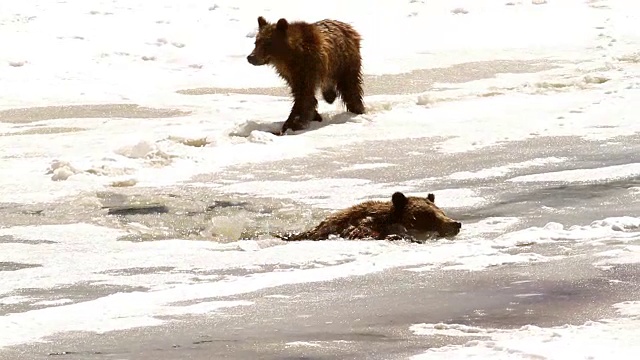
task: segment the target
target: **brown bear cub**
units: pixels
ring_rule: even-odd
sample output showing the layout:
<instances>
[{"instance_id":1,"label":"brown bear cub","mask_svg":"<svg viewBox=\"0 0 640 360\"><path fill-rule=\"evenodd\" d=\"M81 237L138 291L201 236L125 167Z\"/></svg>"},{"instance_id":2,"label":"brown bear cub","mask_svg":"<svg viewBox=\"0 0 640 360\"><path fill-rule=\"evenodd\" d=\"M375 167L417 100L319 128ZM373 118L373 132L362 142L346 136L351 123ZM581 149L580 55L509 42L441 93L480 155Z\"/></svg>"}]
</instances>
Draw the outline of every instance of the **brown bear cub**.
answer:
<instances>
[{"instance_id":1,"label":"brown bear cub","mask_svg":"<svg viewBox=\"0 0 640 360\"><path fill-rule=\"evenodd\" d=\"M357 114L364 114L360 46L361 36L348 24L339 21L326 19L314 23L298 22L288 22L284 17L275 24L269 23L262 16L258 18L259 31L256 36L254 51L246 57L249 63L256 66L268 64L274 66L277 72L289 85L295 101L290 114L282 127L281 134L285 133L287 129L298 130L305 129L312 120L323 121L317 110L318 101L315 96L316 90L320 88L325 101L332 104L339 95L350 112Z\"/></svg>"},{"instance_id":2,"label":"brown bear cub","mask_svg":"<svg viewBox=\"0 0 640 360\"><path fill-rule=\"evenodd\" d=\"M407 239L414 240L413 234L435 232L442 237L456 236L460 231L461 223L450 218L439 208L434 204L435 198L434 194L428 194L427 198L419 197L406 197L402 192L397 192L392 195L391 201L367 201L331 215L314 228L303 233L281 236L283 240L289 241L310 240L327 240L331 235L348 239L370 239L385 240Z\"/></svg>"}]
</instances>

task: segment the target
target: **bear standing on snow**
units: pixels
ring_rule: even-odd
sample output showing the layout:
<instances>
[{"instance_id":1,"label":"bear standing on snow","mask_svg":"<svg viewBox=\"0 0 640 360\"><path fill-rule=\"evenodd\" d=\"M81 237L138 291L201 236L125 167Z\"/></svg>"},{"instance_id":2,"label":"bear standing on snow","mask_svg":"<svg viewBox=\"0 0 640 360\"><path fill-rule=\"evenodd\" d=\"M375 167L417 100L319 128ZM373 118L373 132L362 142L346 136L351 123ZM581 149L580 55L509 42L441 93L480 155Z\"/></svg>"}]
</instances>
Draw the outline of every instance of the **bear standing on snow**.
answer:
<instances>
[{"instance_id":1,"label":"bear standing on snow","mask_svg":"<svg viewBox=\"0 0 640 360\"><path fill-rule=\"evenodd\" d=\"M333 20L324 20L313 23L299 22L288 22L284 17L275 24L268 23L261 15L258 19L259 30L256 36L255 49L247 58L248 62L256 66L268 64L274 66L277 72L290 86L295 101L290 114L282 128L282 135L287 129L298 130L306 128L311 120L323 121L317 110L318 101L315 96L316 89L320 88L325 101L331 104L340 95L348 110L355 114L364 114L360 44L360 35L348 24Z\"/></svg>"},{"instance_id":2,"label":"bear standing on snow","mask_svg":"<svg viewBox=\"0 0 640 360\"><path fill-rule=\"evenodd\" d=\"M348 208L332 215L311 230L297 234L282 236L283 240L289 241L308 240L327 240L331 235L349 239L363 239L367 238L380 240L404 238L413 239L413 234L436 232L442 237L454 236L458 234L461 228L461 223L450 218L439 208L434 204L435 198L434 194L428 194L427 198L419 197L406 197L402 192L397 192L392 195L391 201L368 201Z\"/></svg>"}]
</instances>

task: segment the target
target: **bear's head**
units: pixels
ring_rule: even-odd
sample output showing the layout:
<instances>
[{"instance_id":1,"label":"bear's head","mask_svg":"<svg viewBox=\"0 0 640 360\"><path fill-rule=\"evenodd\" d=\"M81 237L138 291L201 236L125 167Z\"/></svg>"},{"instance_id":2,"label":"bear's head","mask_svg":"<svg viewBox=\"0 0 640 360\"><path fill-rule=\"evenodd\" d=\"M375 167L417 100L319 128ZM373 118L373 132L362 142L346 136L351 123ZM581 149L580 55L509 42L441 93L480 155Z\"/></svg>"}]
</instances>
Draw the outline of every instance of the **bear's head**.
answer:
<instances>
[{"instance_id":1,"label":"bear's head","mask_svg":"<svg viewBox=\"0 0 640 360\"><path fill-rule=\"evenodd\" d=\"M450 218L440 208L435 205L435 198L434 194L428 194L427 198L419 197L406 197L402 192L397 192L392 195L393 215L393 222L401 224L409 231L425 232L436 231L440 236L445 237L457 235L460 231L461 227L461 223Z\"/></svg>"},{"instance_id":2,"label":"bear's head","mask_svg":"<svg viewBox=\"0 0 640 360\"><path fill-rule=\"evenodd\" d=\"M287 32L289 25L286 19L282 18L275 24L271 24L264 19L261 15L258 19L258 23L259 27L255 42L255 47L252 53L246 57L250 64L257 66L268 64L274 59L285 54L289 46L287 36Z\"/></svg>"}]
</instances>

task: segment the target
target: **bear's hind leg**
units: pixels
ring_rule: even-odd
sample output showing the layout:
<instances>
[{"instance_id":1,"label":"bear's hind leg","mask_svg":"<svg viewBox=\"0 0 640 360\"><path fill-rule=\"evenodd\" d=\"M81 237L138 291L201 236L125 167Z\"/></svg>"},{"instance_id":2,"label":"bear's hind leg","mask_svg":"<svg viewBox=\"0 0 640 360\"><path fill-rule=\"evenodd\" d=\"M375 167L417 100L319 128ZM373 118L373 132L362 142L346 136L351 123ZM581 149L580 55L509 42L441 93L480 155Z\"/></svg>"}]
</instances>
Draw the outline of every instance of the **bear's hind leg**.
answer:
<instances>
[{"instance_id":1,"label":"bear's hind leg","mask_svg":"<svg viewBox=\"0 0 640 360\"><path fill-rule=\"evenodd\" d=\"M342 99L346 106L348 111L357 114L363 114L365 110L363 102L362 76L359 62L353 66L347 67L347 68L338 79L337 84L337 90L341 95Z\"/></svg>"},{"instance_id":2,"label":"bear's hind leg","mask_svg":"<svg viewBox=\"0 0 640 360\"><path fill-rule=\"evenodd\" d=\"M337 93L335 84L326 84L322 89L322 95L325 101L330 104L333 104L338 95Z\"/></svg>"},{"instance_id":3,"label":"bear's hind leg","mask_svg":"<svg viewBox=\"0 0 640 360\"><path fill-rule=\"evenodd\" d=\"M332 104L334 103L338 95L336 88L336 85L333 83L328 83L324 85L323 85L321 89L323 98L327 103ZM316 121L320 122L323 120L320 114L316 111L315 115L313 120Z\"/></svg>"}]
</instances>

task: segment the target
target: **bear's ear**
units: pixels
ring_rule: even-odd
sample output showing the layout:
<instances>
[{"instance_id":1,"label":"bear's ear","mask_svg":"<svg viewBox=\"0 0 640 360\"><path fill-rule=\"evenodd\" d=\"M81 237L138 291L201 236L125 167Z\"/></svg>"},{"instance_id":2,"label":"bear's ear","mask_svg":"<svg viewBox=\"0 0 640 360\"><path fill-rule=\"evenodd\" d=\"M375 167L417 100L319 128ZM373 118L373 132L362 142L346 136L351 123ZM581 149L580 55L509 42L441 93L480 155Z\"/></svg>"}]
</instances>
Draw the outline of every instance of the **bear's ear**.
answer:
<instances>
[{"instance_id":1,"label":"bear's ear","mask_svg":"<svg viewBox=\"0 0 640 360\"><path fill-rule=\"evenodd\" d=\"M289 24L288 23L286 19L282 18L280 19L279 19L276 25L276 29L280 31L286 32L287 29Z\"/></svg>"},{"instance_id":2,"label":"bear's ear","mask_svg":"<svg viewBox=\"0 0 640 360\"><path fill-rule=\"evenodd\" d=\"M404 209L408 202L408 200L404 194L400 192L395 192L392 196L392 203L396 211Z\"/></svg>"},{"instance_id":3,"label":"bear's ear","mask_svg":"<svg viewBox=\"0 0 640 360\"><path fill-rule=\"evenodd\" d=\"M429 193L427 197L428 200L435 204L435 195L433 193Z\"/></svg>"},{"instance_id":4,"label":"bear's ear","mask_svg":"<svg viewBox=\"0 0 640 360\"><path fill-rule=\"evenodd\" d=\"M259 18L258 16L258 22L259 28L261 28L268 24L268 23L264 17L260 16Z\"/></svg>"}]
</instances>

